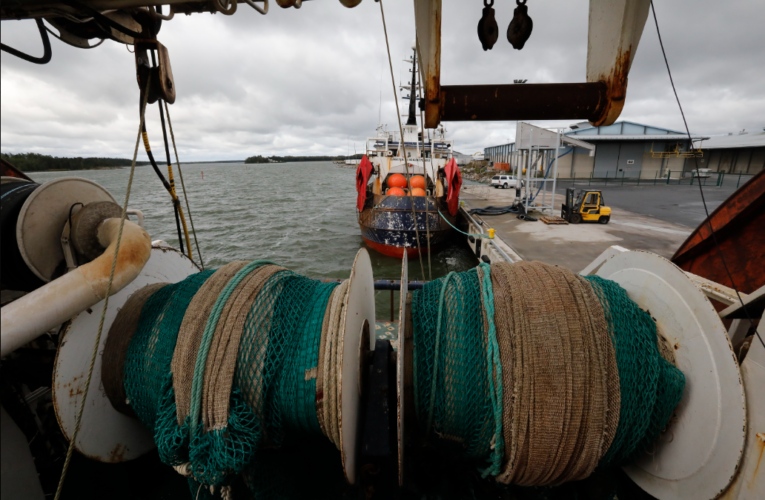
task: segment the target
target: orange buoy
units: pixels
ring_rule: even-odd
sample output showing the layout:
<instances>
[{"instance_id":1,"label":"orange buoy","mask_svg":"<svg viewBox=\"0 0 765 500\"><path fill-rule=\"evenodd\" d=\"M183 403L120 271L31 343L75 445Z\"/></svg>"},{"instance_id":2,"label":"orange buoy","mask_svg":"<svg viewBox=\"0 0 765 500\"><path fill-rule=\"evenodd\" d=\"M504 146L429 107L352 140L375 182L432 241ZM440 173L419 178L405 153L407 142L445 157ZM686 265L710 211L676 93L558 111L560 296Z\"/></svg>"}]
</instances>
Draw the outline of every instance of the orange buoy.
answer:
<instances>
[{"instance_id":1,"label":"orange buoy","mask_svg":"<svg viewBox=\"0 0 765 500\"><path fill-rule=\"evenodd\" d=\"M405 176L401 174L394 174L388 177L387 182L389 188L405 188L407 185L407 181Z\"/></svg>"},{"instance_id":2,"label":"orange buoy","mask_svg":"<svg viewBox=\"0 0 765 500\"><path fill-rule=\"evenodd\" d=\"M426 196L426 192L424 189L420 188L413 188L411 192L413 196Z\"/></svg>"},{"instance_id":3,"label":"orange buoy","mask_svg":"<svg viewBox=\"0 0 765 500\"><path fill-rule=\"evenodd\" d=\"M389 196L405 196L406 194L404 190L400 188L396 187L393 187L388 190L386 194Z\"/></svg>"},{"instance_id":4,"label":"orange buoy","mask_svg":"<svg viewBox=\"0 0 765 500\"><path fill-rule=\"evenodd\" d=\"M426 189L427 185L424 177L420 175L416 175L411 178L411 185L413 189L415 188Z\"/></svg>"}]
</instances>

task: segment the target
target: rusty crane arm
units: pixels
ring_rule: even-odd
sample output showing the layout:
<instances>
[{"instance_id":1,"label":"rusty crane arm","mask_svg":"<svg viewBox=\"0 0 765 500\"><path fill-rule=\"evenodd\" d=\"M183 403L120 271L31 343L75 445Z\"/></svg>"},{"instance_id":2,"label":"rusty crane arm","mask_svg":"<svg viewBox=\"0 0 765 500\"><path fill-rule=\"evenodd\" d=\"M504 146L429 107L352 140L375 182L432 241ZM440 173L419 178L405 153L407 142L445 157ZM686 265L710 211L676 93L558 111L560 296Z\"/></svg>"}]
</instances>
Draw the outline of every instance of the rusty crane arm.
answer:
<instances>
[{"instance_id":1,"label":"rusty crane arm","mask_svg":"<svg viewBox=\"0 0 765 500\"><path fill-rule=\"evenodd\" d=\"M414 0L418 44L422 76L426 97L424 105L426 128L434 128L442 121L471 121L587 119L594 125L609 125L616 121L624 105L629 70L642 34L649 10L650 0L590 0L586 83L470 85L441 85L440 73L442 0Z\"/></svg>"}]
</instances>

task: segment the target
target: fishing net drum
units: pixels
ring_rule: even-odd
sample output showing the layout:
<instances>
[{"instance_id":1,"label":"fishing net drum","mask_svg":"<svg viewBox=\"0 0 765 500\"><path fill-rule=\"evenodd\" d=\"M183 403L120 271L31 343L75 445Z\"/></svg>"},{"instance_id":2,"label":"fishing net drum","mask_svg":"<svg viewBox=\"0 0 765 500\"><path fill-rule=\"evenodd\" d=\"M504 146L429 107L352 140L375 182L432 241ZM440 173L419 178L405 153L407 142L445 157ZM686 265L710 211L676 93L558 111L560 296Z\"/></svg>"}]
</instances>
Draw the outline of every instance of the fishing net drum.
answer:
<instances>
[{"instance_id":1,"label":"fishing net drum","mask_svg":"<svg viewBox=\"0 0 765 500\"><path fill-rule=\"evenodd\" d=\"M267 261L235 262L216 270L196 273L183 280L145 290L123 309L110 333L112 346L105 356L121 361L126 412L134 414L153 435L161 460L188 477L192 493L227 494L242 485L256 498L283 497L293 490L298 497L310 491L309 485L295 484L289 471L304 467L305 442L313 442L321 458L323 475L354 483L359 400L363 388L358 385L361 353L368 351L370 326L375 321L371 264L365 249L358 253L349 281L326 283L305 277Z\"/></svg>"},{"instance_id":2,"label":"fishing net drum","mask_svg":"<svg viewBox=\"0 0 765 500\"><path fill-rule=\"evenodd\" d=\"M614 282L598 277L581 277L564 268L533 262L487 265L462 273L452 273L414 292L412 306L414 325L414 385L417 421L422 437L436 446L458 451L463 458L473 462L485 477L492 477L501 483L527 487L553 486L588 478L594 471L628 463L651 445L666 426L683 394L685 377L670 360L663 359L655 322Z\"/></svg>"}]
</instances>

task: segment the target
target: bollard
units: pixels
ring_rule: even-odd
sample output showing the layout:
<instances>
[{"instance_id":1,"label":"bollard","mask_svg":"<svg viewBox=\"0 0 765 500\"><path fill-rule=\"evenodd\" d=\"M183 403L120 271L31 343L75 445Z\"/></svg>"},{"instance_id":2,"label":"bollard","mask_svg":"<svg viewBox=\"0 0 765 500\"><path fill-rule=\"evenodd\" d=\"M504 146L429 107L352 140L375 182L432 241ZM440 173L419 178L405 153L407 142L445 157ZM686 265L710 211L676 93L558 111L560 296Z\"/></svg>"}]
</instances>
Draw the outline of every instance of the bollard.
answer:
<instances>
[{"instance_id":1,"label":"bollard","mask_svg":"<svg viewBox=\"0 0 765 500\"><path fill-rule=\"evenodd\" d=\"M495 229L491 228L488 229L489 238L494 239L495 235Z\"/></svg>"}]
</instances>

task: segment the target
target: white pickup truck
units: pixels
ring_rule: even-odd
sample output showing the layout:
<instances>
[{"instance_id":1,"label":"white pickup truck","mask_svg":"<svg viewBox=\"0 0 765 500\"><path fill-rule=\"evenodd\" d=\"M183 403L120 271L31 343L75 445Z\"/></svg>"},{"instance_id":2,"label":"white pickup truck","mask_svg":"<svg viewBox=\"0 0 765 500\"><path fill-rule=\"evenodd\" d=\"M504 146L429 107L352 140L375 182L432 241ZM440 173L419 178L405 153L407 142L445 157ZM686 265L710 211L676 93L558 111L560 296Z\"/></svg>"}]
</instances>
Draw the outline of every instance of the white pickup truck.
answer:
<instances>
[{"instance_id":1,"label":"white pickup truck","mask_svg":"<svg viewBox=\"0 0 765 500\"><path fill-rule=\"evenodd\" d=\"M501 187L505 189L510 188L516 188L519 182L515 176L509 175L494 175L491 181L490 185L496 188ZM520 182L521 187L525 185L525 181L521 180Z\"/></svg>"}]
</instances>

